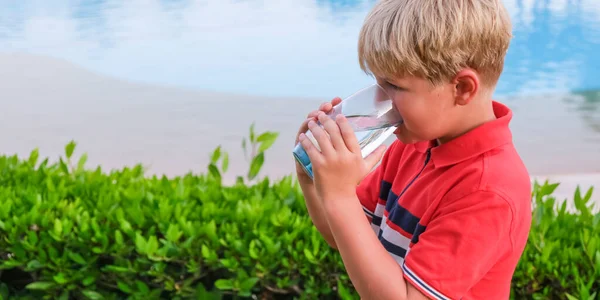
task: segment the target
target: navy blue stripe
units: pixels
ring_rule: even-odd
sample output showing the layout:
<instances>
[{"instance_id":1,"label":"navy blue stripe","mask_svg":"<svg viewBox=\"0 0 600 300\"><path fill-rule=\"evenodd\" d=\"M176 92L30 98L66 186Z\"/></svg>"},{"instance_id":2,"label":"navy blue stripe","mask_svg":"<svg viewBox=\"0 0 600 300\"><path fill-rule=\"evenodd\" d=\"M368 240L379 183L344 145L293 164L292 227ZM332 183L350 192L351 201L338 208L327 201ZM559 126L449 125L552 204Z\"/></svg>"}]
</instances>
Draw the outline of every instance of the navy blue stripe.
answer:
<instances>
[{"instance_id":1,"label":"navy blue stripe","mask_svg":"<svg viewBox=\"0 0 600 300\"><path fill-rule=\"evenodd\" d=\"M368 215L372 217L374 216L374 214L365 208L363 206L363 211Z\"/></svg>"},{"instance_id":2,"label":"navy blue stripe","mask_svg":"<svg viewBox=\"0 0 600 300\"><path fill-rule=\"evenodd\" d=\"M414 231L413 236L411 240L411 242L415 244L418 243L419 239L419 237L425 230L426 228L427 227L420 224L417 224L416 230Z\"/></svg>"},{"instance_id":3,"label":"navy blue stripe","mask_svg":"<svg viewBox=\"0 0 600 300\"><path fill-rule=\"evenodd\" d=\"M398 197L397 195L393 193L394 192L390 190L387 196L386 205L386 209L388 212L392 211L393 208L396 203L397 203Z\"/></svg>"},{"instance_id":4,"label":"navy blue stripe","mask_svg":"<svg viewBox=\"0 0 600 300\"><path fill-rule=\"evenodd\" d=\"M404 264L403 265L403 269L405 273L411 277L411 279L412 279L424 289L428 291L431 295L440 299L445 299L445 297L441 296L438 292L432 289L427 286L417 277L409 270L406 268Z\"/></svg>"},{"instance_id":5,"label":"navy blue stripe","mask_svg":"<svg viewBox=\"0 0 600 300\"><path fill-rule=\"evenodd\" d=\"M393 210L389 211L388 219L393 223L401 228L406 232L410 234L410 233L414 233L420 220L420 219L411 213L401 205L397 204Z\"/></svg>"},{"instance_id":6,"label":"navy blue stripe","mask_svg":"<svg viewBox=\"0 0 600 300\"><path fill-rule=\"evenodd\" d=\"M392 183L385 181L382 180L380 186L379 198L382 200L387 200L388 198L388 194L391 190L392 186Z\"/></svg>"},{"instance_id":7,"label":"navy blue stripe","mask_svg":"<svg viewBox=\"0 0 600 300\"><path fill-rule=\"evenodd\" d=\"M377 226L381 226L382 221L382 217L376 216L374 215L372 218L372 223Z\"/></svg>"},{"instance_id":8,"label":"navy blue stripe","mask_svg":"<svg viewBox=\"0 0 600 300\"><path fill-rule=\"evenodd\" d=\"M403 258L405 257L407 251L401 247L394 244L387 240L381 235L381 231L380 230L379 239L384 247L387 251L396 255Z\"/></svg>"}]
</instances>

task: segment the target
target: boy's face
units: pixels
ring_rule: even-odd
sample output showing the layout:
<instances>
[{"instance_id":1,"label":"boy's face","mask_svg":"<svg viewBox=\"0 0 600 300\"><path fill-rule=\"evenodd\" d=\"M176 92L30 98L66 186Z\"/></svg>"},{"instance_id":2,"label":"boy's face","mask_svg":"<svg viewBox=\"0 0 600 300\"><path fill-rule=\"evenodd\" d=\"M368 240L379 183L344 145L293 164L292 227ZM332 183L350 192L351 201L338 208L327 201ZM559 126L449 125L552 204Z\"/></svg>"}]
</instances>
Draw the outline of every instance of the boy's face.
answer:
<instances>
[{"instance_id":1,"label":"boy's face","mask_svg":"<svg viewBox=\"0 0 600 300\"><path fill-rule=\"evenodd\" d=\"M394 107L402 116L404 121L394 133L400 141L406 144L424 141L429 141L442 138L447 134L455 120L453 107L455 108L454 85L446 83L435 86L425 79L414 77L405 77L401 78L387 79L377 78L378 83L383 87L392 99Z\"/></svg>"}]
</instances>

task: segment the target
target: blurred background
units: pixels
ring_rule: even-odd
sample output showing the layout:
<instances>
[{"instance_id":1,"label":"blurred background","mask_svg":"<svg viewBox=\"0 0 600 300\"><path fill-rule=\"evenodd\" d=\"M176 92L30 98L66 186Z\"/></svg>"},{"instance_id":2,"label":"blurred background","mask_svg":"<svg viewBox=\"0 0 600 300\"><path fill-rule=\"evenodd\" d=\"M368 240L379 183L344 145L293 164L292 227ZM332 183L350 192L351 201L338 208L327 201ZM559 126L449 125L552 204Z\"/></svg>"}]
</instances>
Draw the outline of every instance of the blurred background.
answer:
<instances>
[{"instance_id":1,"label":"blurred background","mask_svg":"<svg viewBox=\"0 0 600 300\"><path fill-rule=\"evenodd\" d=\"M80 152L88 152L90 164L110 169L141 163L152 173L178 175L189 171L205 172L211 150L220 145L231 154L231 168L224 178L229 180L247 171L248 166L241 151L241 141L254 121L258 131L276 131L280 133L278 141L267 153L263 175L277 177L294 173L291 151L297 128L309 111L336 96L344 97L374 81L358 67L356 47L362 21L376 1L369 0L258 0L82 1L0 0L0 140L2 153L25 155L38 146L42 155L57 160L67 142L74 138ZM515 110L512 125L515 143L532 175L564 181L566 194L572 195L572 184L600 184L600 0L504 0L513 22L514 36L495 98Z\"/></svg>"}]
</instances>

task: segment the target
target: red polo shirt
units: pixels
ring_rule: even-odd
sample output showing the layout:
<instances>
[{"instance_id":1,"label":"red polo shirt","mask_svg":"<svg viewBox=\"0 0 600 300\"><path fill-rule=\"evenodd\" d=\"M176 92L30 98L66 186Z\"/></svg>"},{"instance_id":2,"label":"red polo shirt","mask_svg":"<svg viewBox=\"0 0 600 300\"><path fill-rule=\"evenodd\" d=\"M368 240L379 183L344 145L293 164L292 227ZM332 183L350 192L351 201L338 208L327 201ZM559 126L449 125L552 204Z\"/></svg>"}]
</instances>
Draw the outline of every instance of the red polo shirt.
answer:
<instances>
[{"instance_id":1,"label":"red polo shirt","mask_svg":"<svg viewBox=\"0 0 600 300\"><path fill-rule=\"evenodd\" d=\"M390 147L378 167L363 180L357 189L357 193L373 229L384 247L403 269L405 279L432 299L508 299L510 294L510 282L516 266L525 246L531 223L531 184L529 175L513 144L509 125L512 115L510 109L495 101L493 105L497 119L484 124L449 142L435 147L433 141L406 145L396 140Z\"/></svg>"}]
</instances>

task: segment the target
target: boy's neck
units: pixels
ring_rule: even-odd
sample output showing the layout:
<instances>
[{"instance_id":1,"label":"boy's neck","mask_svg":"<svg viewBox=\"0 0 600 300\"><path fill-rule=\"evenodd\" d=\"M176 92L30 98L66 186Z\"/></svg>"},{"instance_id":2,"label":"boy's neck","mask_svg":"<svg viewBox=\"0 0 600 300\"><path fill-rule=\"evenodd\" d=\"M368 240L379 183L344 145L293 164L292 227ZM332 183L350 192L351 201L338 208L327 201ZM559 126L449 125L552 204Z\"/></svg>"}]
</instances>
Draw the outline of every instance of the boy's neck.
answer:
<instances>
[{"instance_id":1,"label":"boy's neck","mask_svg":"<svg viewBox=\"0 0 600 300\"><path fill-rule=\"evenodd\" d=\"M473 129L478 127L483 124L496 119L496 117L493 108L493 103L491 98L486 95L479 99L475 99L468 105L457 107L459 110L456 125L448 134L443 137L437 139L437 144L440 145L448 142L455 138L460 136Z\"/></svg>"}]
</instances>

